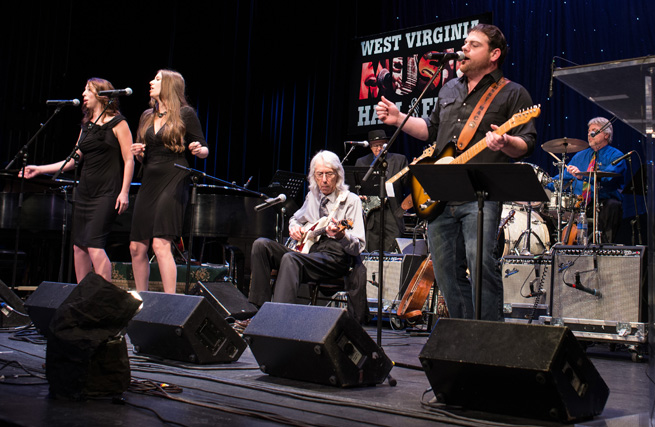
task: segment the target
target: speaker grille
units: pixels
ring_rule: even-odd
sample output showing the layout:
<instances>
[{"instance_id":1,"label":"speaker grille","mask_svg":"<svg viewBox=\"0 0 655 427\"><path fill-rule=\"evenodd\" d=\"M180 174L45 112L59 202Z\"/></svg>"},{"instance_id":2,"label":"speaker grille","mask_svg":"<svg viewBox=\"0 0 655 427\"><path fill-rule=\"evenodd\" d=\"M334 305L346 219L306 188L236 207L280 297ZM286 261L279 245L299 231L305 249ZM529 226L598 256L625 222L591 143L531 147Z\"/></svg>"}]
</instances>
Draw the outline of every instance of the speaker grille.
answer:
<instances>
[{"instance_id":1,"label":"speaker grille","mask_svg":"<svg viewBox=\"0 0 655 427\"><path fill-rule=\"evenodd\" d=\"M544 314L550 314L549 302L551 297L552 269L552 257L547 255L543 256L503 256L502 276L503 278L504 298L505 305L509 305L513 308L524 307L535 303L537 296L528 296L538 292L540 287L543 288L544 294L539 296L538 308L544 311Z\"/></svg>"},{"instance_id":2,"label":"speaker grille","mask_svg":"<svg viewBox=\"0 0 655 427\"><path fill-rule=\"evenodd\" d=\"M383 296L384 306L388 306L395 301L400 301L409 282L425 257L426 256L399 254L385 254L383 258L383 275L384 283ZM378 281L379 263L379 255L375 254L363 254L362 259L367 271L367 299L377 302L378 298L378 288L372 285L370 281Z\"/></svg>"},{"instance_id":3,"label":"speaker grille","mask_svg":"<svg viewBox=\"0 0 655 427\"><path fill-rule=\"evenodd\" d=\"M645 249L641 247L603 246L597 247L565 246L556 249L553 256L554 262L552 316L558 318L574 318L626 322L640 322L642 318L641 299L643 257ZM579 275L581 285L586 288L600 291L601 298L568 286L576 283L576 274Z\"/></svg>"}]
</instances>

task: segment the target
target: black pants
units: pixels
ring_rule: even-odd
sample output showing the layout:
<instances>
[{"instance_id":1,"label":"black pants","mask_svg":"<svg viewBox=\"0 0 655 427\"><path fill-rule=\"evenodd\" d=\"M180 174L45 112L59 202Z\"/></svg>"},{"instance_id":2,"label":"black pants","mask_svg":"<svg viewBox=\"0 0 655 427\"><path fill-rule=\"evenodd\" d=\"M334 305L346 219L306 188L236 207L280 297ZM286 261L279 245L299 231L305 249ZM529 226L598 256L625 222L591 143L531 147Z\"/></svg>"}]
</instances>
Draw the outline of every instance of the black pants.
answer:
<instances>
[{"instance_id":1,"label":"black pants","mask_svg":"<svg viewBox=\"0 0 655 427\"><path fill-rule=\"evenodd\" d=\"M266 238L258 238L253 245L251 255L251 279L249 297L251 303L261 306L264 302L271 301L271 294L273 302L296 303L299 285L304 281L322 280L346 276L352 264L353 257L344 252L340 243L332 239L323 238L312 247L310 253L306 254L296 252L277 242ZM274 293L271 284L271 270L278 270Z\"/></svg>"},{"instance_id":2,"label":"black pants","mask_svg":"<svg viewBox=\"0 0 655 427\"><path fill-rule=\"evenodd\" d=\"M597 216L598 225L597 230L601 232L601 236L600 243L614 243L618 234L623 214L622 209L622 202L615 199L605 199L600 201L600 209ZM587 208L587 214L588 218L592 218L593 210L593 206L590 204ZM589 241L592 242L591 226L590 224L589 237Z\"/></svg>"}]
</instances>

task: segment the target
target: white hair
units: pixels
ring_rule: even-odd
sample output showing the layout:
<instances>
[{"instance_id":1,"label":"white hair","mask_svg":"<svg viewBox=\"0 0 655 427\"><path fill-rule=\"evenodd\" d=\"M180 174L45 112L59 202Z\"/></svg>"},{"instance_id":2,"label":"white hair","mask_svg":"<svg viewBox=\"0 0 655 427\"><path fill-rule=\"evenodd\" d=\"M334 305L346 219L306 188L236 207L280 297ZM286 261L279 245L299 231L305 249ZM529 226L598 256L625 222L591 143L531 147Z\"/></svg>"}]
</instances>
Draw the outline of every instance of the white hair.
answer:
<instances>
[{"instance_id":1,"label":"white hair","mask_svg":"<svg viewBox=\"0 0 655 427\"><path fill-rule=\"evenodd\" d=\"M338 156L333 152L325 150L321 150L313 157L310 164L310 168L308 176L309 184L309 191L318 195L320 191L315 178L316 166L318 161L321 161L323 165L332 169L337 175L336 189L337 193L348 191L349 187L345 182L345 173Z\"/></svg>"},{"instance_id":2,"label":"white hair","mask_svg":"<svg viewBox=\"0 0 655 427\"><path fill-rule=\"evenodd\" d=\"M603 117L595 117L597 118L593 118L589 121L587 126L596 125L600 127L598 128L601 128L606 125L609 121L609 120ZM611 144L613 136L613 129L612 124L609 124L604 130L603 132L608 135L608 143L610 143Z\"/></svg>"}]
</instances>

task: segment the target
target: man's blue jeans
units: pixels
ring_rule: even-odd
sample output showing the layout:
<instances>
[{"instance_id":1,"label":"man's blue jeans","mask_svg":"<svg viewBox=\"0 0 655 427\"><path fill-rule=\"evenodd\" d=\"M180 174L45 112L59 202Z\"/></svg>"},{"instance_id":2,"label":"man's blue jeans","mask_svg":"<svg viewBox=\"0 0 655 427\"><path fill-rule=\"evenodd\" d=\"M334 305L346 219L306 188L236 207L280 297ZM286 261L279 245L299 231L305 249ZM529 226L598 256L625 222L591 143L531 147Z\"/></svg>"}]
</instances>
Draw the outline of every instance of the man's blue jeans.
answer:
<instances>
[{"instance_id":1,"label":"man's blue jeans","mask_svg":"<svg viewBox=\"0 0 655 427\"><path fill-rule=\"evenodd\" d=\"M475 319L475 282L477 261L478 221L478 201L457 205L446 205L444 212L428 224L428 237L437 285L443 294L451 317ZM486 201L484 205L483 241L481 287L481 320L503 321L503 289L501 272L497 256L497 236L503 203ZM466 276L467 265L470 272L470 281Z\"/></svg>"}]
</instances>

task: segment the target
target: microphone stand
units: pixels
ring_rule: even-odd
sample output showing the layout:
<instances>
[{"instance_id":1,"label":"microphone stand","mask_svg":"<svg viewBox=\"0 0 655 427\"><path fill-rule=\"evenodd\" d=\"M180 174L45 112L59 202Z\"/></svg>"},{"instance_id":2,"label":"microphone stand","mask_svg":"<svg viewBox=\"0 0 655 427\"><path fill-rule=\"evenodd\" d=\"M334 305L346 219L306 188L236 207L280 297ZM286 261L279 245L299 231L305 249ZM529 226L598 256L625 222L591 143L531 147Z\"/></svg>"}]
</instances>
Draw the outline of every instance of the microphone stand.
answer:
<instances>
[{"instance_id":1,"label":"microphone stand","mask_svg":"<svg viewBox=\"0 0 655 427\"><path fill-rule=\"evenodd\" d=\"M191 259L193 247L193 240L195 229L195 222L197 198L197 189L198 181L200 177L208 178L215 181L229 186L249 194L255 195L259 197L266 197L265 194L246 189L248 188L237 186L237 185L212 176L198 170L178 164L174 164L174 167L185 170L191 174L192 188L190 200L191 206L191 215L189 235L189 242L187 247L186 264L186 273L185 294L189 295L190 289L191 267Z\"/></svg>"},{"instance_id":2,"label":"microphone stand","mask_svg":"<svg viewBox=\"0 0 655 427\"><path fill-rule=\"evenodd\" d=\"M362 180L366 182L375 171L379 172L380 179L380 191L381 207L384 208L386 200L384 184L386 168L387 164L386 159L386 154L399 135L408 120L413 114L420 102L424 97L426 93L438 76L441 76L445 63L445 57L439 61L439 67L416 100L410 107L403 121L398 127L386 145L370 165L369 169ZM383 235L383 231L381 232L378 274L379 279L378 294L377 333L377 342L378 346L382 347L381 328L382 330L382 301L384 285L383 276L383 243L382 239ZM381 219L380 229L384 230L384 215L382 212Z\"/></svg>"},{"instance_id":3,"label":"microphone stand","mask_svg":"<svg viewBox=\"0 0 655 427\"><path fill-rule=\"evenodd\" d=\"M354 144L353 146L352 144L350 148L344 157L341 162L341 164L345 164L344 163L348 157L352 152L355 148ZM344 152L345 150L345 142L344 144Z\"/></svg>"},{"instance_id":4,"label":"microphone stand","mask_svg":"<svg viewBox=\"0 0 655 427\"><path fill-rule=\"evenodd\" d=\"M44 124L43 122L37 132L28 141L16 154L13 159L9 162L5 168L5 170L10 170L14 163L20 159L21 159L21 169L18 202L18 211L14 247L14 256L12 270L12 278L11 287L15 288L17 272L18 257L23 201L24 197L24 186L25 178L24 176L27 163L28 152L29 148L34 142L38 136L47 126L55 116L59 113L63 106L58 105L53 113Z\"/></svg>"},{"instance_id":5,"label":"microphone stand","mask_svg":"<svg viewBox=\"0 0 655 427\"><path fill-rule=\"evenodd\" d=\"M630 176L633 176L633 179L631 179L631 185L630 190L632 193L635 210L635 218L631 222L631 234L632 232L631 240L633 247L635 244L635 236L634 234L636 226L639 245L642 245L642 240L640 224L640 217L638 211L637 201L635 191L635 186L634 179L632 163L631 158L632 156L627 157L630 172ZM641 176L638 178L641 179Z\"/></svg>"}]
</instances>

